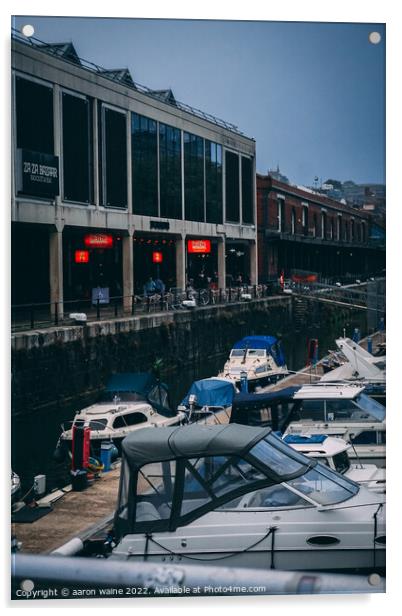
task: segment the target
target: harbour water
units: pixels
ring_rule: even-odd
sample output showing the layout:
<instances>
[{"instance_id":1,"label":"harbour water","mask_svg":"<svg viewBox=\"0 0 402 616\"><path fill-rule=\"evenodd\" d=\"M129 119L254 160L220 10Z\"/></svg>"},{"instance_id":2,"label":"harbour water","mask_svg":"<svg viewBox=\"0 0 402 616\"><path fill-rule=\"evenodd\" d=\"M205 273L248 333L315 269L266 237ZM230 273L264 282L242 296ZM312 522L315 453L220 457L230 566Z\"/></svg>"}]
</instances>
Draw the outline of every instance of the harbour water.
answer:
<instances>
[{"instance_id":1,"label":"harbour water","mask_svg":"<svg viewBox=\"0 0 402 616\"><path fill-rule=\"evenodd\" d=\"M56 463L53 458L53 454L61 429L61 424L73 418L78 409L75 403L61 406L56 402L45 411L14 420L12 428L12 468L20 476L22 483L22 495L31 488L34 476L40 474L46 475L47 481L47 491L64 486L70 481L68 471L64 463ZM302 331L283 334L282 343L289 370L297 370L306 365L308 340L314 338L318 339L319 349L319 358L325 356L329 350L335 348L334 339L344 332L327 326L314 326ZM162 367L162 378L169 387L172 407L176 407L184 396L193 381L219 374L230 350L230 344L226 353L221 356L214 356L196 364L189 365L180 371L180 378ZM351 325L346 334L351 336L353 330Z\"/></svg>"}]
</instances>

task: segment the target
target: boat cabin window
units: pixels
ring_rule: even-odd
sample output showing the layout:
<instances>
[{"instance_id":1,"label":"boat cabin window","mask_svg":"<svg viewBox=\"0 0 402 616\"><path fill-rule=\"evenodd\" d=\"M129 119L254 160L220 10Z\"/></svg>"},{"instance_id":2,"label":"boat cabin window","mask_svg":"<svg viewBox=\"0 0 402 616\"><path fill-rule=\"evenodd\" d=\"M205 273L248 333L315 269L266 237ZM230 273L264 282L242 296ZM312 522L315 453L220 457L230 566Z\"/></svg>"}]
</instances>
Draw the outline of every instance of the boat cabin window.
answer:
<instances>
[{"instance_id":1,"label":"boat cabin window","mask_svg":"<svg viewBox=\"0 0 402 616\"><path fill-rule=\"evenodd\" d=\"M361 432L357 435L351 438L351 442L355 445L377 445L377 432L373 430L367 430Z\"/></svg>"},{"instance_id":2,"label":"boat cabin window","mask_svg":"<svg viewBox=\"0 0 402 616\"><path fill-rule=\"evenodd\" d=\"M245 356L246 349L232 349L230 356L232 358L241 358Z\"/></svg>"},{"instance_id":3,"label":"boat cabin window","mask_svg":"<svg viewBox=\"0 0 402 616\"><path fill-rule=\"evenodd\" d=\"M350 466L350 462L349 457L347 451L343 451L333 456L333 461L335 469L338 473L343 474L349 470Z\"/></svg>"},{"instance_id":4,"label":"boat cabin window","mask_svg":"<svg viewBox=\"0 0 402 616\"><path fill-rule=\"evenodd\" d=\"M263 349L249 349L247 352L247 356L250 357L265 357L266 355L266 351Z\"/></svg>"},{"instance_id":5,"label":"boat cabin window","mask_svg":"<svg viewBox=\"0 0 402 616\"><path fill-rule=\"evenodd\" d=\"M335 474L329 469L322 465L318 465L303 475L288 481L287 483L299 492L306 495L314 501L321 505L327 505L342 502L350 498L359 491L359 486L350 480L341 475Z\"/></svg>"},{"instance_id":6,"label":"boat cabin window","mask_svg":"<svg viewBox=\"0 0 402 616\"><path fill-rule=\"evenodd\" d=\"M139 470L137 482L136 523L157 521L158 520L166 520L170 518L172 506L173 491L175 478L176 465L174 461L168 461L166 462L157 462L145 465Z\"/></svg>"},{"instance_id":7,"label":"boat cabin window","mask_svg":"<svg viewBox=\"0 0 402 616\"><path fill-rule=\"evenodd\" d=\"M355 403L358 408L365 412L369 421L373 421L373 418L379 421L383 421L385 418L385 407L381 404L367 395L362 393L356 398Z\"/></svg>"},{"instance_id":8,"label":"boat cabin window","mask_svg":"<svg viewBox=\"0 0 402 616\"><path fill-rule=\"evenodd\" d=\"M307 466L306 462L306 458L294 450L291 450L289 446L285 444L278 438L271 434L260 441L248 452L261 463L269 467L268 472L273 471L277 476L289 475L300 471Z\"/></svg>"},{"instance_id":9,"label":"boat cabin window","mask_svg":"<svg viewBox=\"0 0 402 616\"><path fill-rule=\"evenodd\" d=\"M98 430L103 430L106 428L107 422L107 418L98 418L100 419L96 419L90 420L89 424L89 428L94 431Z\"/></svg>"},{"instance_id":10,"label":"boat cabin window","mask_svg":"<svg viewBox=\"0 0 402 616\"><path fill-rule=\"evenodd\" d=\"M365 395L363 399L363 404L358 404L359 398L352 400L303 400L299 412L292 420L295 421L319 421L332 422L353 420L356 421L373 421L373 419L379 419L382 415L381 410L385 408ZM370 408L374 408L374 412L370 415ZM364 398L368 398L369 404Z\"/></svg>"},{"instance_id":11,"label":"boat cabin window","mask_svg":"<svg viewBox=\"0 0 402 616\"><path fill-rule=\"evenodd\" d=\"M134 413L130 413L116 417L113 423L113 428L117 429L118 428L122 428L139 424L147 422L147 416L139 411Z\"/></svg>"},{"instance_id":12,"label":"boat cabin window","mask_svg":"<svg viewBox=\"0 0 402 616\"><path fill-rule=\"evenodd\" d=\"M230 492L256 482L266 480L266 476L260 471L248 462L236 456L208 456L202 458L187 460L182 504L181 511L182 516L203 506L214 498L219 498Z\"/></svg>"}]
</instances>

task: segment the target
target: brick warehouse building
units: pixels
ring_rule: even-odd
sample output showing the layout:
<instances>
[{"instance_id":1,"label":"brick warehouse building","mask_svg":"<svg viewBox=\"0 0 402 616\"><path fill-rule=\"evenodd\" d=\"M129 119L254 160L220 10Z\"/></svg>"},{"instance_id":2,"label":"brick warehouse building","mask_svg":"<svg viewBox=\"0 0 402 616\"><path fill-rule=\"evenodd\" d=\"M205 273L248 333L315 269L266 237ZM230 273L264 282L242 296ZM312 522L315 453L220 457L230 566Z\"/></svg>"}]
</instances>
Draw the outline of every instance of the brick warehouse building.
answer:
<instances>
[{"instance_id":1,"label":"brick warehouse building","mask_svg":"<svg viewBox=\"0 0 402 616\"><path fill-rule=\"evenodd\" d=\"M260 282L279 277L282 270L287 278L296 270L318 273L322 278L330 278L347 275L361 277L380 273L385 266L385 242L384 231L367 212L355 209L318 193L287 184L274 179L269 175L257 175L258 270Z\"/></svg>"}]
</instances>

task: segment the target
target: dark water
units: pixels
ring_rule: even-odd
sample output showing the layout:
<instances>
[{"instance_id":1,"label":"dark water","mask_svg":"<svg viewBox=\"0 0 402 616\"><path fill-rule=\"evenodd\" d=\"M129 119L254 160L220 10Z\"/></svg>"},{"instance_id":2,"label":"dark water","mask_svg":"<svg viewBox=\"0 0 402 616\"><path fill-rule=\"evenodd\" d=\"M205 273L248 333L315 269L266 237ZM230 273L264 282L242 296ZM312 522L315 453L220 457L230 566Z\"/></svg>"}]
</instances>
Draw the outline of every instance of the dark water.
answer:
<instances>
[{"instance_id":1,"label":"dark water","mask_svg":"<svg viewBox=\"0 0 402 616\"><path fill-rule=\"evenodd\" d=\"M22 481L23 493L29 489L33 482L33 477L38 474L46 474L48 491L58 487L62 487L69 482L69 474L64 464L56 463L53 459L53 454L61 429L62 422L73 418L78 409L75 404L60 409L56 402L54 407L48 409L44 412L22 418L14 421L12 428L12 469L18 473ZM307 344L309 339L317 338L319 342L319 357L325 356L329 349L335 349L334 339L344 333L340 331L333 331L329 328L312 327L302 332L282 335L282 343L288 367L292 370L297 370L306 365L307 357ZM206 358L200 365L193 365L181 370L179 375L170 374L162 375L163 380L168 384L171 396L172 406L176 407L186 393L193 381L216 375L220 372L226 359L226 354L221 357ZM346 331L347 335L351 335L353 331Z\"/></svg>"}]
</instances>

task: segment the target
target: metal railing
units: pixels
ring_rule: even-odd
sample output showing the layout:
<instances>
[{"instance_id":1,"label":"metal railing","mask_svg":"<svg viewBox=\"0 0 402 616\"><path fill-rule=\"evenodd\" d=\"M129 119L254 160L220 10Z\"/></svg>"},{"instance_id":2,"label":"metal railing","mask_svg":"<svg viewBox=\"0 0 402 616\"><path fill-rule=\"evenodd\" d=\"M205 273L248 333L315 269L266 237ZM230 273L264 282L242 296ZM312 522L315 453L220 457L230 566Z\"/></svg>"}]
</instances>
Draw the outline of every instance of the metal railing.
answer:
<instances>
[{"instance_id":1,"label":"metal railing","mask_svg":"<svg viewBox=\"0 0 402 616\"><path fill-rule=\"evenodd\" d=\"M246 285L221 289L185 289L173 288L163 294L155 293L148 295L135 294L128 296L118 296L110 297L107 303L99 299L94 302L90 299L84 300L80 299L63 301L63 303L37 303L17 304L11 306L11 326L12 332L24 331L59 326L65 326L132 316L181 310L192 310L209 306L230 304L256 300L272 296L280 292L280 286L275 282L262 285Z\"/></svg>"},{"instance_id":2,"label":"metal railing","mask_svg":"<svg viewBox=\"0 0 402 616\"><path fill-rule=\"evenodd\" d=\"M82 589L90 589L90 593L81 592L81 597L99 597L104 596L131 597L135 596L226 595L320 594L327 593L372 593L385 592L385 579L376 573L365 576L296 571L284 571L229 567L216 567L196 565L184 563L159 563L80 558L23 554L12 554L12 599L63 599L75 596L73 592ZM123 589L120 593L113 595L104 591L109 588L114 590Z\"/></svg>"}]
</instances>

